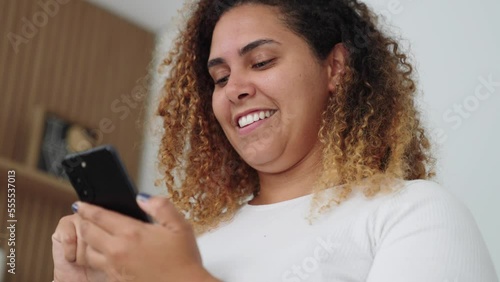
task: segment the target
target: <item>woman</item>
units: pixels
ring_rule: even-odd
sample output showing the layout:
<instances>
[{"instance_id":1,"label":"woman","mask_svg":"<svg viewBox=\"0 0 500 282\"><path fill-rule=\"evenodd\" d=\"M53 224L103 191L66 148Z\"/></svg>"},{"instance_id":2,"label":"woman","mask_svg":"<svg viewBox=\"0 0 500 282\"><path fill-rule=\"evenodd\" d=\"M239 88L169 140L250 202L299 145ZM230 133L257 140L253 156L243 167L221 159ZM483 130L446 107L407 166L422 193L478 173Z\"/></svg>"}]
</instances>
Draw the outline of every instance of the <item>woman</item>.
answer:
<instances>
[{"instance_id":1,"label":"woman","mask_svg":"<svg viewBox=\"0 0 500 282\"><path fill-rule=\"evenodd\" d=\"M158 224L145 224L115 213L81 202L74 204L76 214L62 219L53 237L56 281L101 281L105 275L111 281L472 281L497 281L488 252L468 210L440 186L428 180L433 176L429 142L419 120L414 101L416 91L411 66L395 41L378 30L375 17L364 4L351 0L314 1L282 0L197 1L186 27L164 64L172 67L158 111L164 122L164 133L159 154L170 199L138 195L139 204Z\"/></svg>"}]
</instances>

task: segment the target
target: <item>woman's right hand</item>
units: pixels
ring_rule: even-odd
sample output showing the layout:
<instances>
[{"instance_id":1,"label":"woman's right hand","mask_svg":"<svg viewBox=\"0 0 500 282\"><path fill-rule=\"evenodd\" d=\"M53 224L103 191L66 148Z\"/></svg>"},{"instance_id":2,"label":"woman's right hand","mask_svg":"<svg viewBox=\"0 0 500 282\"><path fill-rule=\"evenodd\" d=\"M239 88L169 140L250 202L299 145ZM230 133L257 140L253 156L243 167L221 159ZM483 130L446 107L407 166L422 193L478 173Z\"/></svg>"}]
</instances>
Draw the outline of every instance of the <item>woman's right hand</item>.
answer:
<instances>
[{"instance_id":1,"label":"woman's right hand","mask_svg":"<svg viewBox=\"0 0 500 282\"><path fill-rule=\"evenodd\" d=\"M98 282L111 281L114 279L108 279L105 273L92 269L86 266L86 244L81 240L80 229L82 219L77 214L62 217L52 237L52 249L54 265L54 282Z\"/></svg>"}]
</instances>

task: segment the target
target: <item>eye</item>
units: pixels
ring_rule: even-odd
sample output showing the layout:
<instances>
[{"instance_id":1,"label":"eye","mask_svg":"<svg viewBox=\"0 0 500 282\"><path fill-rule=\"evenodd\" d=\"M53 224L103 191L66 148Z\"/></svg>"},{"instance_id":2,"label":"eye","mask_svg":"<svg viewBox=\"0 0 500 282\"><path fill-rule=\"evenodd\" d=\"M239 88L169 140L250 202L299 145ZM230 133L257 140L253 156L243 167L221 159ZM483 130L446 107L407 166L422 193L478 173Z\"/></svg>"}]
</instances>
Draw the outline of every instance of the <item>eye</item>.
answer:
<instances>
[{"instance_id":1,"label":"eye","mask_svg":"<svg viewBox=\"0 0 500 282\"><path fill-rule=\"evenodd\" d=\"M252 66L252 68L256 68L259 69L264 67L275 60L276 59L271 59L269 60L257 63Z\"/></svg>"},{"instance_id":2,"label":"eye","mask_svg":"<svg viewBox=\"0 0 500 282\"><path fill-rule=\"evenodd\" d=\"M229 78L229 76L225 76L227 77L224 77L214 82L216 86L217 85L220 85L227 82Z\"/></svg>"}]
</instances>

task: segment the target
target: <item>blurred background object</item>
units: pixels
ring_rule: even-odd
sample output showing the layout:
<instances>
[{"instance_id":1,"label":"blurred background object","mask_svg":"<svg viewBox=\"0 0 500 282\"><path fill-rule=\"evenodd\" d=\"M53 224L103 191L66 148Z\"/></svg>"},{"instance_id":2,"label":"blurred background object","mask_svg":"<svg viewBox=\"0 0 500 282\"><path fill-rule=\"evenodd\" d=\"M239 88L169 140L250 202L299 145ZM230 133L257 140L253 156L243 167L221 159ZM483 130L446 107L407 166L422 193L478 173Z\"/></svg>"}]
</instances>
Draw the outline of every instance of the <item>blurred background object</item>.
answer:
<instances>
[{"instance_id":1,"label":"blurred background object","mask_svg":"<svg viewBox=\"0 0 500 282\"><path fill-rule=\"evenodd\" d=\"M138 180L139 168L144 126L144 108L150 92L150 66L155 46L155 33L91 3L77 0L0 0L0 137L0 195L1 245L3 250L7 250L7 230L5 226L9 214L7 210L7 171L15 170L15 220L16 264L15 275L9 274L5 267L0 274L0 281L52 281L51 235L61 217L71 213L70 204L77 199L70 185L60 174L60 158L68 152L102 144L112 144L117 148L133 179ZM1 256L4 263L6 253Z\"/></svg>"}]
</instances>

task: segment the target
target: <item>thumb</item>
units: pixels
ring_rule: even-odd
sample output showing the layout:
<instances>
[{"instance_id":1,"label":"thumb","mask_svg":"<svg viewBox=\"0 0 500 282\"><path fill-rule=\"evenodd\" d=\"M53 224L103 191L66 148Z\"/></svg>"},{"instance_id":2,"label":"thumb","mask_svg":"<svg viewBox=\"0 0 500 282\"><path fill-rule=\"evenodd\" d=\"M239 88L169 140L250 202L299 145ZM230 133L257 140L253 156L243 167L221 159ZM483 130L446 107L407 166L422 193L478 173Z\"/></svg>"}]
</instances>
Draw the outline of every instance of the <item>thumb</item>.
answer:
<instances>
[{"instance_id":1,"label":"thumb","mask_svg":"<svg viewBox=\"0 0 500 282\"><path fill-rule=\"evenodd\" d=\"M168 198L164 197L157 196L153 196L143 193L139 193L136 199L140 208L144 210L148 214L152 217L155 222L163 226L171 228L173 230L182 227L186 222L184 216L180 213L178 211L173 204Z\"/></svg>"}]
</instances>

